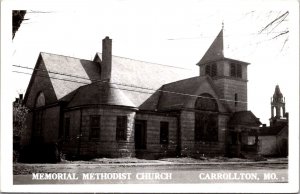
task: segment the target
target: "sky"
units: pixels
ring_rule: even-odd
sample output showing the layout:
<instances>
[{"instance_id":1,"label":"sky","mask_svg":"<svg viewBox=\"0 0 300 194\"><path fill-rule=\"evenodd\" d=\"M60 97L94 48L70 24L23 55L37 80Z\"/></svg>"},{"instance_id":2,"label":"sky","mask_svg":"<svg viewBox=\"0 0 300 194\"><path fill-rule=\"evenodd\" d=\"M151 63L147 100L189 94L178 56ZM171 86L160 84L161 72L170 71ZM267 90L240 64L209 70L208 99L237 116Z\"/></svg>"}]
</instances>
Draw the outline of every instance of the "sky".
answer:
<instances>
[{"instance_id":1,"label":"sky","mask_svg":"<svg viewBox=\"0 0 300 194\"><path fill-rule=\"evenodd\" d=\"M286 99L286 109L289 113L293 108L294 102L298 100L299 88L299 63L298 59L299 47L299 30L298 13L296 1L241 1L167 0L162 1L154 0L102 0L98 1L72 1L72 3L61 1L50 4L19 4L12 9L26 9L25 21L21 25L12 43L12 65L19 65L33 68L40 52L46 52L92 60L96 52L102 52L102 39L108 36L113 40L112 47L113 55L162 64L187 68L195 71L195 75L199 73L197 63L203 55L224 25L225 54L230 58L241 60L251 63L248 67L248 108L264 123L270 124L268 120L271 115L270 101L277 83ZM15 97L20 93L25 93L30 79L30 75L11 73L13 82L11 86ZM268 28L260 33L262 29L276 18L288 11L287 17L281 23L275 22ZM32 73L32 70L26 70L11 66L11 70ZM289 33L276 37L281 33L287 31Z\"/></svg>"}]
</instances>

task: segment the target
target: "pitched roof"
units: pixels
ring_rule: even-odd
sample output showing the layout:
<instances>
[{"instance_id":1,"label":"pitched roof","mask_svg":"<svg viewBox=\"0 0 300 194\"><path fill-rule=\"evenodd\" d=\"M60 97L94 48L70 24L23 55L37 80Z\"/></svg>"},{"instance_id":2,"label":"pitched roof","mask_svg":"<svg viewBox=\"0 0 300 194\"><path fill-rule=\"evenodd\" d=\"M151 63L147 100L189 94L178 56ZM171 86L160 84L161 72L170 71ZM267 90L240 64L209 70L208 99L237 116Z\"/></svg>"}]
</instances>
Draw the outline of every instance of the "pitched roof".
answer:
<instances>
[{"instance_id":1,"label":"pitched roof","mask_svg":"<svg viewBox=\"0 0 300 194\"><path fill-rule=\"evenodd\" d=\"M283 95L282 94L280 90L279 85L276 85L274 95L273 93L273 98L274 102L282 102Z\"/></svg>"},{"instance_id":2,"label":"pitched roof","mask_svg":"<svg viewBox=\"0 0 300 194\"><path fill-rule=\"evenodd\" d=\"M223 34L223 29L221 29L221 30L211 45L202 58L199 62L198 64L202 64L206 63L210 61L214 61L222 59L224 59L224 51Z\"/></svg>"},{"instance_id":3,"label":"pitched roof","mask_svg":"<svg viewBox=\"0 0 300 194\"><path fill-rule=\"evenodd\" d=\"M257 117L250 111L238 111L240 112L235 112L229 121L229 125L242 125L253 126L257 126L261 125L261 123Z\"/></svg>"},{"instance_id":4,"label":"pitched roof","mask_svg":"<svg viewBox=\"0 0 300 194\"><path fill-rule=\"evenodd\" d=\"M207 76L198 76L166 84L162 87L160 92L154 95L141 106L141 109L145 109L150 110L156 109L161 111L170 110L176 110L184 108L186 105L186 103L194 99L195 101L199 92L205 84L208 84L216 95L215 97L218 99L218 95L216 89L214 85L210 80L211 78ZM154 100L158 100L154 103L153 102Z\"/></svg>"},{"instance_id":5,"label":"pitched roof","mask_svg":"<svg viewBox=\"0 0 300 194\"><path fill-rule=\"evenodd\" d=\"M280 126L265 127L261 127L259 130L259 135L264 136L269 136L278 135L282 130L287 128L289 126L285 125L278 125Z\"/></svg>"},{"instance_id":6,"label":"pitched roof","mask_svg":"<svg viewBox=\"0 0 300 194\"><path fill-rule=\"evenodd\" d=\"M153 99L153 94L164 84L184 79L190 77L194 76L199 72L195 72L189 69L158 64L136 60L117 56L112 56L112 70L110 82L113 86L117 86L119 92L126 96L130 102L128 105L129 106L139 107L149 98ZM101 60L101 53L97 53L97 54Z\"/></svg>"},{"instance_id":7,"label":"pitched roof","mask_svg":"<svg viewBox=\"0 0 300 194\"><path fill-rule=\"evenodd\" d=\"M234 55L236 55L237 51L233 51L235 52L233 54L229 49L225 49L224 45L224 32L222 28L219 33L206 52L201 59L197 64L198 65L200 65L215 61L222 60L224 59L236 61L241 63L250 64L236 59L232 59L233 56L238 57ZM226 55L233 55L231 56L232 57Z\"/></svg>"},{"instance_id":8,"label":"pitched roof","mask_svg":"<svg viewBox=\"0 0 300 194\"><path fill-rule=\"evenodd\" d=\"M165 65L138 60L112 55L112 74L111 76L112 82L124 83L128 84L137 85L140 87L152 88L157 89L164 84L172 82L194 76L198 75L198 72L193 71L193 70L180 67ZM101 53L96 53L100 59L102 58Z\"/></svg>"},{"instance_id":9,"label":"pitched roof","mask_svg":"<svg viewBox=\"0 0 300 194\"><path fill-rule=\"evenodd\" d=\"M40 55L44 63L49 75L55 93L58 101L65 96L69 94L81 86L92 83L92 80L99 80L100 76L98 70L98 64L92 61L71 57L66 56L47 53L42 52Z\"/></svg>"}]
</instances>

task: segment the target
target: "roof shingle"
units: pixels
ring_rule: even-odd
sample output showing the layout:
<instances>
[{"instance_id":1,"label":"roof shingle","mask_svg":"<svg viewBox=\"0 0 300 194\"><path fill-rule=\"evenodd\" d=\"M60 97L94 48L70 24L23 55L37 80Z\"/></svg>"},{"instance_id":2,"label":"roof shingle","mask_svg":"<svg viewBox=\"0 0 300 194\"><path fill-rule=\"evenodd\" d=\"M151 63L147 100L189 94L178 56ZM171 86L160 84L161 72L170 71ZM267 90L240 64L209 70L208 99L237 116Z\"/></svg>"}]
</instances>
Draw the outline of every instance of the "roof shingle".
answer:
<instances>
[{"instance_id":1,"label":"roof shingle","mask_svg":"<svg viewBox=\"0 0 300 194\"><path fill-rule=\"evenodd\" d=\"M92 61L86 60L70 57L42 52L41 55L48 73L56 95L58 100L59 100L81 86L92 83L94 79L99 81L100 77L98 70L98 64Z\"/></svg>"}]
</instances>

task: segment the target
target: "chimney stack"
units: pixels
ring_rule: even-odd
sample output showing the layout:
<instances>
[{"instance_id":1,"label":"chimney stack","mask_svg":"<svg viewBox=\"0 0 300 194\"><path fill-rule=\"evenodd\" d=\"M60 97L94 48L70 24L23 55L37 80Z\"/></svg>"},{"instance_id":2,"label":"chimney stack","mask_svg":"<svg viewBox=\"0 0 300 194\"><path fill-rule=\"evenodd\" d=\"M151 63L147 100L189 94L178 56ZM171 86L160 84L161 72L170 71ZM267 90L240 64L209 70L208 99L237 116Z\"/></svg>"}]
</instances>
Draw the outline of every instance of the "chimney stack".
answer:
<instances>
[{"instance_id":1,"label":"chimney stack","mask_svg":"<svg viewBox=\"0 0 300 194\"><path fill-rule=\"evenodd\" d=\"M19 98L21 102L23 99L23 94L19 94Z\"/></svg>"},{"instance_id":2,"label":"chimney stack","mask_svg":"<svg viewBox=\"0 0 300 194\"><path fill-rule=\"evenodd\" d=\"M107 35L102 41L102 70L101 68L102 79L109 79L111 78L112 60L112 39L110 39Z\"/></svg>"}]
</instances>

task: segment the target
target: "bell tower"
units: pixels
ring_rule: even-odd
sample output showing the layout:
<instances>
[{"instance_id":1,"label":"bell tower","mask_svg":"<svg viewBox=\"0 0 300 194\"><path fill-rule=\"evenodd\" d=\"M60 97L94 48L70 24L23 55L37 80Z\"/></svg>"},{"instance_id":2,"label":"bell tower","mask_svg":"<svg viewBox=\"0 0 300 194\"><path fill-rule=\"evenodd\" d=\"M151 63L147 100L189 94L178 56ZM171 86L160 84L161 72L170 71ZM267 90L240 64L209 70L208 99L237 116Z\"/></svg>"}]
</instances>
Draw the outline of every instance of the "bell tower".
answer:
<instances>
[{"instance_id":1,"label":"bell tower","mask_svg":"<svg viewBox=\"0 0 300 194\"><path fill-rule=\"evenodd\" d=\"M274 95L273 93L273 97L271 97L271 113L270 124L271 126L274 125L279 122L284 121L287 119L287 114L285 108L285 99L282 94L280 90L279 85L276 85Z\"/></svg>"},{"instance_id":2,"label":"bell tower","mask_svg":"<svg viewBox=\"0 0 300 194\"><path fill-rule=\"evenodd\" d=\"M234 112L247 110L247 67L249 63L230 58L225 55L226 53L224 47L223 26L221 30L200 61L196 64L200 67L200 76L210 76L217 88L219 93L220 99L229 109L229 111Z\"/></svg>"}]
</instances>

